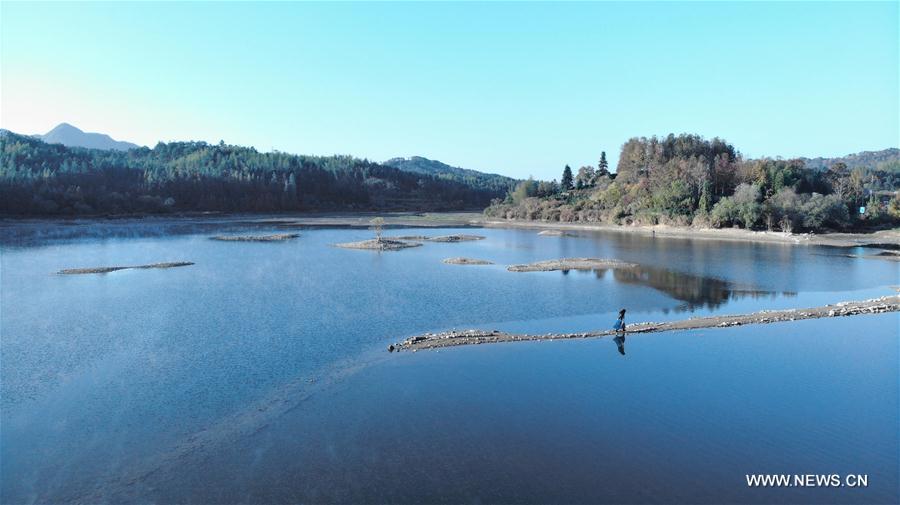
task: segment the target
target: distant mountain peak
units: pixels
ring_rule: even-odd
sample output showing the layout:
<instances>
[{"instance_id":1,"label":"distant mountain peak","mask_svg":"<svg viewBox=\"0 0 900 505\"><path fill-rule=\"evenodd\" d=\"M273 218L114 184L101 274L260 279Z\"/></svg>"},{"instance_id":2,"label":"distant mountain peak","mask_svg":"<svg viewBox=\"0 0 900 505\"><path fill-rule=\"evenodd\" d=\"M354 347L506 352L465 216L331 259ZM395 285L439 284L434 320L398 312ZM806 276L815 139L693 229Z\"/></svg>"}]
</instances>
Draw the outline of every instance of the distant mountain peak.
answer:
<instances>
[{"instance_id":1,"label":"distant mountain peak","mask_svg":"<svg viewBox=\"0 0 900 505\"><path fill-rule=\"evenodd\" d=\"M45 142L52 143L62 144L68 147L81 147L105 150L127 150L140 147L139 145L128 142L115 140L106 134L85 132L71 124L62 122L45 134L34 136Z\"/></svg>"},{"instance_id":2,"label":"distant mountain peak","mask_svg":"<svg viewBox=\"0 0 900 505\"><path fill-rule=\"evenodd\" d=\"M73 125L70 124L66 122L62 122L50 131L64 130L67 129L71 129L75 130L79 132L83 132L83 131Z\"/></svg>"}]
</instances>

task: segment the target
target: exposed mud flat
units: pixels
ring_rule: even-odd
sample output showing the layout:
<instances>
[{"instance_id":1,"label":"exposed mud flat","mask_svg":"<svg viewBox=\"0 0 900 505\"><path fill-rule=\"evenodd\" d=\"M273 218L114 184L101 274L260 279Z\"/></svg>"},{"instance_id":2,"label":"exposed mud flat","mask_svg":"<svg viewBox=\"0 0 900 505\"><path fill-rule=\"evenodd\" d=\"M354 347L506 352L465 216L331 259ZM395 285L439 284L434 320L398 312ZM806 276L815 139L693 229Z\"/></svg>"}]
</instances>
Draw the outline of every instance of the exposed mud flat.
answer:
<instances>
[{"instance_id":1,"label":"exposed mud flat","mask_svg":"<svg viewBox=\"0 0 900 505\"><path fill-rule=\"evenodd\" d=\"M895 251L891 250L887 250L871 255L866 255L861 257L867 258L880 259L892 261L900 261L900 252Z\"/></svg>"},{"instance_id":2,"label":"exposed mud flat","mask_svg":"<svg viewBox=\"0 0 900 505\"><path fill-rule=\"evenodd\" d=\"M430 237L422 235L403 235L405 236L388 237L386 238L392 240L413 241L426 241L430 240Z\"/></svg>"},{"instance_id":3,"label":"exposed mud flat","mask_svg":"<svg viewBox=\"0 0 900 505\"><path fill-rule=\"evenodd\" d=\"M381 239L372 239L361 241L335 244L336 247L355 249L360 249L386 251L390 251L421 246L422 244L418 242L407 241L394 239L383 238Z\"/></svg>"},{"instance_id":4,"label":"exposed mud flat","mask_svg":"<svg viewBox=\"0 0 900 505\"><path fill-rule=\"evenodd\" d=\"M464 234L452 234L454 235L435 236L413 235L408 235L392 237L388 239L407 241L418 241L441 242L458 242L482 240L487 238L483 236Z\"/></svg>"},{"instance_id":5,"label":"exposed mud flat","mask_svg":"<svg viewBox=\"0 0 900 505\"><path fill-rule=\"evenodd\" d=\"M453 235L439 236L435 237L431 237L427 240L434 242L456 242L473 241L484 240L486 237L478 235L455 234Z\"/></svg>"},{"instance_id":6,"label":"exposed mud flat","mask_svg":"<svg viewBox=\"0 0 900 505\"><path fill-rule=\"evenodd\" d=\"M121 270L136 269L164 269L171 268L194 265L194 262L168 262L164 263L158 263L145 265L127 266L98 267L65 269L58 271L57 274L66 275L89 274L97 274L108 273Z\"/></svg>"},{"instance_id":7,"label":"exposed mud flat","mask_svg":"<svg viewBox=\"0 0 900 505\"><path fill-rule=\"evenodd\" d=\"M881 230L869 233L864 232L850 233L841 232L816 234L812 233L795 234L780 232L758 231L730 228L700 228L663 225L624 225L597 223L571 223L513 220L505 220L493 218L483 218L477 224L487 227L538 229L597 231L607 231L636 234L645 236L693 239L701 239L806 245L822 245L838 247L859 247L900 248L900 228L889 230Z\"/></svg>"},{"instance_id":8,"label":"exposed mud flat","mask_svg":"<svg viewBox=\"0 0 900 505\"><path fill-rule=\"evenodd\" d=\"M545 230L538 233L539 236L547 236L568 237L576 237L577 235L573 233L561 230Z\"/></svg>"},{"instance_id":9,"label":"exposed mud flat","mask_svg":"<svg viewBox=\"0 0 900 505\"><path fill-rule=\"evenodd\" d=\"M614 259L586 258L564 258L561 259L541 261L527 264L521 264L511 265L506 269L512 272L556 271L559 270L585 270L627 268L637 268L639 265Z\"/></svg>"},{"instance_id":10,"label":"exposed mud flat","mask_svg":"<svg viewBox=\"0 0 900 505\"><path fill-rule=\"evenodd\" d=\"M491 265L495 263L485 260L469 258L461 257L455 257L442 260L442 262L447 264L462 265Z\"/></svg>"},{"instance_id":11,"label":"exposed mud flat","mask_svg":"<svg viewBox=\"0 0 900 505\"><path fill-rule=\"evenodd\" d=\"M627 333L652 333L668 331L731 327L752 324L764 324L830 317L836 317L886 313L900 311L900 296L895 295L860 301L850 301L813 308L763 311L742 315L714 316L659 323L653 322L642 322L627 325ZM522 341L547 340L599 337L615 334L615 330L602 330L580 333L552 333L540 335L514 334L493 330L473 330L468 330L431 333L410 337L393 347L397 350L415 350L477 344Z\"/></svg>"},{"instance_id":12,"label":"exposed mud flat","mask_svg":"<svg viewBox=\"0 0 900 505\"><path fill-rule=\"evenodd\" d=\"M221 235L210 237L211 240L241 242L268 242L285 241L297 238L301 235L297 233L281 233L283 234L261 235L239 235L237 236Z\"/></svg>"}]
</instances>

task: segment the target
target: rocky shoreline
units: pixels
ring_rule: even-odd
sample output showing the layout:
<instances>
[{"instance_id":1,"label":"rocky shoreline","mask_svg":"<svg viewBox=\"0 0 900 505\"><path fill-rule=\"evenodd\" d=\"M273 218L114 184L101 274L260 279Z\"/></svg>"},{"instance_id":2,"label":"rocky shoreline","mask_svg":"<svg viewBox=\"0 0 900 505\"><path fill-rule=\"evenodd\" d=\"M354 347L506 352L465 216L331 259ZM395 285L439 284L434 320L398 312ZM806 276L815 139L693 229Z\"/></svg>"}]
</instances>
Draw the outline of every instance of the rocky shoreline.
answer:
<instances>
[{"instance_id":1,"label":"rocky shoreline","mask_svg":"<svg viewBox=\"0 0 900 505\"><path fill-rule=\"evenodd\" d=\"M732 327L753 324L765 324L831 317L838 317L895 312L900 311L900 295L892 295L869 300L840 302L835 304L811 308L762 311L741 315L713 316L666 322L640 322L627 325L627 333L655 333L669 331ZM615 330L603 330L579 333L553 333L540 335L522 334L513 334L495 330L473 329L435 333L427 333L410 337L399 343L393 345L388 349L413 351L465 345L522 341L551 340L600 337L614 334Z\"/></svg>"},{"instance_id":2,"label":"rocky shoreline","mask_svg":"<svg viewBox=\"0 0 900 505\"><path fill-rule=\"evenodd\" d=\"M804 233L797 234L780 232L759 231L731 228L700 228L665 225L620 225L599 223L526 221L527 220L506 220L494 218L483 218L472 223L489 228L533 229L551 231L548 235L554 235L558 232L573 231L605 231L634 234L653 237L739 241L801 245L820 245L838 247L854 247L893 248L900 247L900 229L884 230L872 232L854 232Z\"/></svg>"}]
</instances>

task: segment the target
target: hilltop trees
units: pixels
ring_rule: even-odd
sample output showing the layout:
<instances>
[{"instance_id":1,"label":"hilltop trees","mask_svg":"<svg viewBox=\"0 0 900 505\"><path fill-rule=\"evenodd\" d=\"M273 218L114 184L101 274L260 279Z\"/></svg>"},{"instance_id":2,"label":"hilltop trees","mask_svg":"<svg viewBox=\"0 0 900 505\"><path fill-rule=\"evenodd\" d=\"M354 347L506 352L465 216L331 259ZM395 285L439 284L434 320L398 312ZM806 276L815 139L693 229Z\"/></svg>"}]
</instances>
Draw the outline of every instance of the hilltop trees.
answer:
<instances>
[{"instance_id":1,"label":"hilltop trees","mask_svg":"<svg viewBox=\"0 0 900 505\"><path fill-rule=\"evenodd\" d=\"M574 189L573 182L573 176L572 171L569 165L565 165L560 182L561 190L566 191Z\"/></svg>"},{"instance_id":2,"label":"hilltop trees","mask_svg":"<svg viewBox=\"0 0 900 505\"><path fill-rule=\"evenodd\" d=\"M510 194L510 198L513 203L520 203L529 197L535 196L537 194L538 184L531 176L526 180L520 182Z\"/></svg>"},{"instance_id":3,"label":"hilltop trees","mask_svg":"<svg viewBox=\"0 0 900 505\"><path fill-rule=\"evenodd\" d=\"M596 173L597 177L608 177L610 174L608 168L608 164L605 151L601 151L601 155L600 159L598 163L598 168Z\"/></svg>"},{"instance_id":4,"label":"hilltop trees","mask_svg":"<svg viewBox=\"0 0 900 505\"><path fill-rule=\"evenodd\" d=\"M575 179L575 189L582 189L594 186L596 177L594 169L592 166L583 166L579 169Z\"/></svg>"},{"instance_id":5,"label":"hilltop trees","mask_svg":"<svg viewBox=\"0 0 900 505\"><path fill-rule=\"evenodd\" d=\"M565 194L539 190L514 202L498 203L485 211L489 215L511 218L595 222L601 221L622 224L668 224L707 226L736 226L744 228L788 231L871 226L900 222L900 197L896 196L900 175L890 171L893 160L878 153L868 153L867 158L880 160L877 167L856 166L851 169L838 160L826 169L808 168L803 159L743 159L735 147L718 138L708 140L696 135L682 134L663 137L633 137L623 145L615 178L602 177L605 152L596 171L585 167L579 170L573 188L564 181L560 188ZM548 188L549 184L537 183L537 188ZM857 209L867 207L861 216ZM859 159L854 154L845 159Z\"/></svg>"}]
</instances>

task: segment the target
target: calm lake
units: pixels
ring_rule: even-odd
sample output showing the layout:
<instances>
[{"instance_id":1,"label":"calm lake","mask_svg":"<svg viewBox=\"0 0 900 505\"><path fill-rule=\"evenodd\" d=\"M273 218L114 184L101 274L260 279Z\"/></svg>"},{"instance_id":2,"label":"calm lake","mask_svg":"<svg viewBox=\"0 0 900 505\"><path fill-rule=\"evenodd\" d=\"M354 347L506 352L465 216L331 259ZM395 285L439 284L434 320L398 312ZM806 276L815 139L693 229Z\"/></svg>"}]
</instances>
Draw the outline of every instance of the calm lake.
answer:
<instances>
[{"instance_id":1,"label":"calm lake","mask_svg":"<svg viewBox=\"0 0 900 505\"><path fill-rule=\"evenodd\" d=\"M535 230L480 228L388 229L384 235L480 234L487 238L475 242L438 243L392 252L340 249L331 244L371 238L371 230L300 226L297 240L269 243L213 241L213 234L284 233L286 228L249 222L151 220L59 223L5 223L0 228L0 499L1 503L117 502L362 502L671 502L898 503L900 428L900 318L892 314L626 337L623 356L612 339L517 343L399 354L387 354L387 345L419 332L475 327L534 333L610 328L619 309L627 307L629 323L860 300L891 294L900 282L900 263L859 257L873 250L644 237L625 233L580 232L576 237L539 236ZM745 474L867 474L867 488L750 488ZM506 265L565 257L613 258L640 264L630 271L508 273ZM56 275L65 268L147 264L191 260L192 266L83 275ZM491 260L494 266L443 265L441 259L457 256Z\"/></svg>"}]
</instances>

